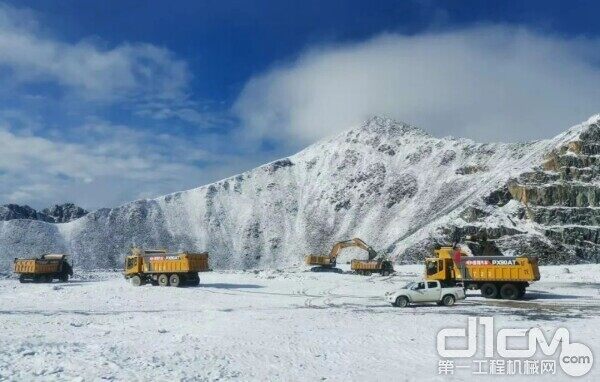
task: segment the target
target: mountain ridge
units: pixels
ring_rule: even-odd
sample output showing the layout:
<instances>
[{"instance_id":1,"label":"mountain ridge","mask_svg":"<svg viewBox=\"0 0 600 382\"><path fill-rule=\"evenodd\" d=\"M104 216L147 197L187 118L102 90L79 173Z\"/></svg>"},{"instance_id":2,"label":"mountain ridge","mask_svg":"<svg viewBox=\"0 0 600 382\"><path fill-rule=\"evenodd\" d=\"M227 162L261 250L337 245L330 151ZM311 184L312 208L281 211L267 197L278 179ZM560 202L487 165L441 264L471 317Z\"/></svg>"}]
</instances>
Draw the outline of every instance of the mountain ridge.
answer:
<instances>
[{"instance_id":1,"label":"mountain ridge","mask_svg":"<svg viewBox=\"0 0 600 382\"><path fill-rule=\"evenodd\" d=\"M359 126L311 145L295 154L207 185L150 199L138 200L113 208L94 211L79 219L52 227L18 221L0 223L0 253L34 254L46 250L70 252L83 267L119 267L129 246L165 247L175 250L209 250L214 267L226 268L280 267L300 264L304 253L326 251L332 242L358 235L400 262L418 261L434 245L448 239L448 230L455 225L466 231L480 229L503 233L499 240L516 237L513 231L503 228L512 218L517 222L515 230L533 239L541 228L518 217L521 207L507 188L510 180L541 166L550 151L577 138L584 130L597 127L600 116L597 115L551 139L524 143L479 143L463 138L435 138L417 127L376 116ZM505 206L495 207L486 204L484 199L503 194L511 199ZM473 216L483 213L485 218L469 222L460 217L469 207ZM582 260L575 254L570 254L560 261L575 262ZM554 254L549 254L546 261L553 262ZM514 246L505 245L505 250L514 251Z\"/></svg>"},{"instance_id":2,"label":"mountain ridge","mask_svg":"<svg viewBox=\"0 0 600 382\"><path fill-rule=\"evenodd\" d=\"M27 205L10 204L0 205L0 221L16 220L20 219L37 220L52 223L66 223L86 215L89 212L82 208L71 203L65 203L61 204L55 204L54 206L46 208L40 211L34 209Z\"/></svg>"}]
</instances>

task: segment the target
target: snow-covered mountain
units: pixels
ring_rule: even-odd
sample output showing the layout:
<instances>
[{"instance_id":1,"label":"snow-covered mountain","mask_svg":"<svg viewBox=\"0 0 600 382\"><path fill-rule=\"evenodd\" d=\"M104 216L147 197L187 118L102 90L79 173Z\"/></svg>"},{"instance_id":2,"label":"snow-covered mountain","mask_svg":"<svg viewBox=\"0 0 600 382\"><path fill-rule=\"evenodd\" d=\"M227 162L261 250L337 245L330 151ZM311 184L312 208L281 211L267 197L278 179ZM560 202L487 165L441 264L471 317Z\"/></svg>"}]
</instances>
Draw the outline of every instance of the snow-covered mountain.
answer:
<instances>
[{"instance_id":1,"label":"snow-covered mountain","mask_svg":"<svg viewBox=\"0 0 600 382\"><path fill-rule=\"evenodd\" d=\"M167 248L174 250L209 250L214 268L282 267L299 264L306 253L327 251L334 241L357 236L399 261L417 261L437 243L446 242L457 228L461 234L485 232L503 251L539 254L547 262L598 261L600 189L597 184L600 153L600 114L550 140L513 144L494 143L482 144L466 139L436 138L415 127L376 116L356 128L313 145L294 155L212 184L150 200L140 200L115 208L98 210L69 223L53 224L32 220L15 220L0 222L0 269L7 269L13 257L39 254L47 251L72 253L76 267L121 267L124 255L132 245Z\"/></svg>"}]
</instances>

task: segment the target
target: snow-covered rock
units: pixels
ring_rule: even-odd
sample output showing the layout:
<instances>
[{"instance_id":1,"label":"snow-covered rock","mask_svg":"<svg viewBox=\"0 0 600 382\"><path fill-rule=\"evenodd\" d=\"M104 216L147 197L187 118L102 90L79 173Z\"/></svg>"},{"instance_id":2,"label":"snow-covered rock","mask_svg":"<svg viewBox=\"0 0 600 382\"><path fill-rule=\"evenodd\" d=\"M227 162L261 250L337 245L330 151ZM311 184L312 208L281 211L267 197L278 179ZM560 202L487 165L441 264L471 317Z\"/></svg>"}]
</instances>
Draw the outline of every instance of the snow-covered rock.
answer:
<instances>
[{"instance_id":1,"label":"snow-covered rock","mask_svg":"<svg viewBox=\"0 0 600 382\"><path fill-rule=\"evenodd\" d=\"M44 209L40 212L26 205L22 206L15 204L8 204L0 206L0 221L4 221L21 219L37 220L54 223L65 223L79 218L87 214L88 212L82 208L77 206L72 203L66 203L59 205L55 205L52 207Z\"/></svg>"},{"instance_id":2,"label":"snow-covered rock","mask_svg":"<svg viewBox=\"0 0 600 382\"><path fill-rule=\"evenodd\" d=\"M384 118L375 117L356 128L317 143L294 155L212 184L150 200L140 200L115 208L98 210L69 223L51 224L37 221L15 220L0 222L0 268L6 268L13 257L49 251L72 253L77 267L121 267L124 255L132 245L166 248L173 250L209 250L214 268L282 267L299 264L306 253L327 251L334 241L358 236L398 261L415 261L429 251L434 244L447 241L451 231L458 229L465 233L486 233L490 239L497 239L501 249L511 253L522 247L534 252L542 247L548 262L555 262L552 249L560 248L565 254L557 261L572 262L584 258L554 234L547 235L547 223L522 212L525 204L518 196L515 186L524 174L540 171L548 156L575 141L585 132L599 130L599 115L552 139L528 143L477 143L469 139L436 138L415 127ZM561 170L559 166L542 172L553 173Z\"/></svg>"},{"instance_id":3,"label":"snow-covered rock","mask_svg":"<svg viewBox=\"0 0 600 382\"><path fill-rule=\"evenodd\" d=\"M86 215L89 212L82 208L71 203L65 203L60 205L54 205L53 207L47 208L42 211L45 215L51 218L53 222L58 223L66 223L79 218Z\"/></svg>"}]
</instances>

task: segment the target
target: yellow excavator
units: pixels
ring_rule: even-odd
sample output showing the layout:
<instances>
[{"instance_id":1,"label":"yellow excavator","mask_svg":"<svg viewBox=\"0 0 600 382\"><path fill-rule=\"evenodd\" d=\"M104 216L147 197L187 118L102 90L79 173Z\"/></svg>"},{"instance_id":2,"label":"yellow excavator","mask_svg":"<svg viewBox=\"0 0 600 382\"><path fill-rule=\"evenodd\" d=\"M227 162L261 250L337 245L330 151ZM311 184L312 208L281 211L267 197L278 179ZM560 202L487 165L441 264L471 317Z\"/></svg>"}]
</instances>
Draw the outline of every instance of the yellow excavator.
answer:
<instances>
[{"instance_id":1,"label":"yellow excavator","mask_svg":"<svg viewBox=\"0 0 600 382\"><path fill-rule=\"evenodd\" d=\"M314 272L331 271L339 270L336 267L337 258L342 250L342 249L350 247L358 247L368 252L369 256L369 261L378 257L378 253L374 249L359 238L354 238L352 239L338 242L334 244L329 254L328 255L316 254L307 255L304 262L308 265L315 266L310 270ZM377 272L379 270L371 270Z\"/></svg>"}]
</instances>

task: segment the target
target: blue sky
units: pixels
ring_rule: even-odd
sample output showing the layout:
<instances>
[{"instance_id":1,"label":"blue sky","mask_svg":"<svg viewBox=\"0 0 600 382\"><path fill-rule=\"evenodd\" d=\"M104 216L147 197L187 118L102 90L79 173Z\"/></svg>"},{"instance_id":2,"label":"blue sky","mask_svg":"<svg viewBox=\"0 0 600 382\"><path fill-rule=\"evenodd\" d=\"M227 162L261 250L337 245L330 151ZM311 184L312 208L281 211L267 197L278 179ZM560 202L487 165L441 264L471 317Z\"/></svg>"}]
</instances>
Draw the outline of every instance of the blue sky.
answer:
<instances>
[{"instance_id":1,"label":"blue sky","mask_svg":"<svg viewBox=\"0 0 600 382\"><path fill-rule=\"evenodd\" d=\"M353 126L373 114L382 114L414 124L438 136L455 135L486 141L519 141L549 137L600 111L600 28L596 18L600 7L593 1L447 1L389 1L369 2L347 1L95 1L55 1L11 1L0 3L0 138L5 149L0 162L0 203L21 203L41 207L56 202L72 201L92 209L196 187L292 153L321 138Z\"/></svg>"}]
</instances>

